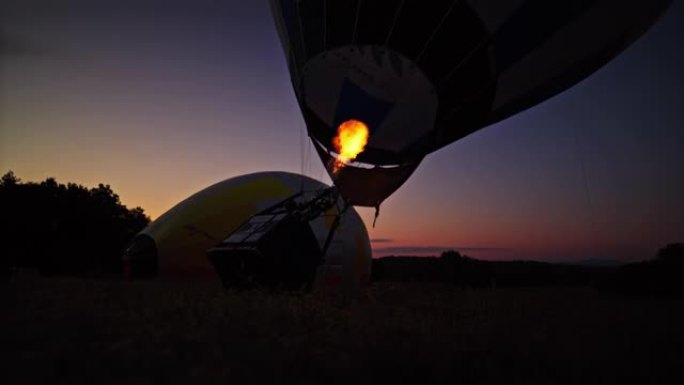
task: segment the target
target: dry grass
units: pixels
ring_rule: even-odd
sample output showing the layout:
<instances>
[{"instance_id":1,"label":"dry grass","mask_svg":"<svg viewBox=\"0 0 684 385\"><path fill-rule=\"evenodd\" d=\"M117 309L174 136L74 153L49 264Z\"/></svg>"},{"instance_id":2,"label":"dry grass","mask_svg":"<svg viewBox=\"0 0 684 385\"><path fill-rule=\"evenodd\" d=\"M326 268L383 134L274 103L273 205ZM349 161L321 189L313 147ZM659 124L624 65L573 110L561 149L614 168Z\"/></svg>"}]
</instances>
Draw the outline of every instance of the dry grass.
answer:
<instances>
[{"instance_id":1,"label":"dry grass","mask_svg":"<svg viewBox=\"0 0 684 385\"><path fill-rule=\"evenodd\" d=\"M271 294L262 292L226 293L218 285L156 282L121 283L67 279L26 279L6 284L2 291L1 342L0 353L11 383L178 383L363 384L367 383L554 384L638 382L653 383L676 383L684 364L684 301L647 298L627 298L583 288L467 290L435 285L383 284L370 287L360 299L347 300L314 294Z\"/></svg>"}]
</instances>

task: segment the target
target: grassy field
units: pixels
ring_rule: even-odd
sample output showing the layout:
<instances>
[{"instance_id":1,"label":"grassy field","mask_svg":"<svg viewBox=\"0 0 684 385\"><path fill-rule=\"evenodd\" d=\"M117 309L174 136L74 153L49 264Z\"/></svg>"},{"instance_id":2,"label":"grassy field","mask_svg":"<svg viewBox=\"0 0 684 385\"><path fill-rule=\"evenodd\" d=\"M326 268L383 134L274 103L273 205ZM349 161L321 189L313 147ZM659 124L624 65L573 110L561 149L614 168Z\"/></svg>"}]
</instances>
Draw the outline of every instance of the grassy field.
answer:
<instances>
[{"instance_id":1,"label":"grassy field","mask_svg":"<svg viewBox=\"0 0 684 385\"><path fill-rule=\"evenodd\" d=\"M684 363L684 301L620 296L584 288L460 289L442 285L382 283L369 287L359 299L345 300L319 294L271 294L262 292L226 293L218 285L158 282L108 282L87 280L27 278L3 284L0 322L3 375L11 383L102 383L115 384L178 383L363 384L371 383L548 384L682 383Z\"/></svg>"}]
</instances>

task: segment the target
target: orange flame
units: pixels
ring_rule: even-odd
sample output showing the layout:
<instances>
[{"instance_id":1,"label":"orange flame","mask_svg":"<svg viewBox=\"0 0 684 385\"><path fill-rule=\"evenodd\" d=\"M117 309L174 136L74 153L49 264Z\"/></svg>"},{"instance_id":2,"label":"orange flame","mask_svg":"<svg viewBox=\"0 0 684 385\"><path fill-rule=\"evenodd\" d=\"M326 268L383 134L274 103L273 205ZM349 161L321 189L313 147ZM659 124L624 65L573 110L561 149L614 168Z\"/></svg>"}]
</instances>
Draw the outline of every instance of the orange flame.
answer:
<instances>
[{"instance_id":1,"label":"orange flame","mask_svg":"<svg viewBox=\"0 0 684 385\"><path fill-rule=\"evenodd\" d=\"M337 151L338 155L334 162L333 169L333 173L336 173L352 161L364 150L368 140L369 134L369 130L365 123L354 119L350 119L340 124L337 131L337 135L333 138L332 143Z\"/></svg>"}]
</instances>

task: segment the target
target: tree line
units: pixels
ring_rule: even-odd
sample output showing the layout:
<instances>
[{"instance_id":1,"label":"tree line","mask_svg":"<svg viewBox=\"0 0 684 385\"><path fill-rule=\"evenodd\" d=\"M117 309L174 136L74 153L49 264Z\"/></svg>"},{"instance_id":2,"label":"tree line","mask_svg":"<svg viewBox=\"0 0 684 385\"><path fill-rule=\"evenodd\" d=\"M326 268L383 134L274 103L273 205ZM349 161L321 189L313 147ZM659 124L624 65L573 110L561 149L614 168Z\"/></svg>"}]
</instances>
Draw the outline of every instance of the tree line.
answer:
<instances>
[{"instance_id":1,"label":"tree line","mask_svg":"<svg viewBox=\"0 0 684 385\"><path fill-rule=\"evenodd\" d=\"M604 290L626 294L645 295L684 298L684 243L670 243L663 247L652 257L643 261L615 266L588 266L530 261L485 261L472 258L453 250L444 251L439 257L390 256L373 260L372 272L374 281L416 282L436 282L447 283L462 287L481 288L488 288L518 286L588 286Z\"/></svg>"},{"instance_id":2,"label":"tree line","mask_svg":"<svg viewBox=\"0 0 684 385\"><path fill-rule=\"evenodd\" d=\"M596 276L606 270L602 267L593 267L522 260L518 261L491 261L479 260L460 253L454 250L447 250L437 257L390 256L373 260L372 272L374 281L393 281L436 282L449 283L460 287L483 288L488 288L514 286L550 286L583 285L591 284Z\"/></svg>"},{"instance_id":3,"label":"tree line","mask_svg":"<svg viewBox=\"0 0 684 385\"><path fill-rule=\"evenodd\" d=\"M63 274L69 275L120 274L122 268L121 259L122 252L133 237L151 221L140 206L130 209L121 203L119 197L109 185L101 184L91 189L74 183L61 184L51 177L39 183L31 182L24 183L10 170L0 178L0 239L3 274L7 276L17 269L25 269L39 272L46 275Z\"/></svg>"}]
</instances>

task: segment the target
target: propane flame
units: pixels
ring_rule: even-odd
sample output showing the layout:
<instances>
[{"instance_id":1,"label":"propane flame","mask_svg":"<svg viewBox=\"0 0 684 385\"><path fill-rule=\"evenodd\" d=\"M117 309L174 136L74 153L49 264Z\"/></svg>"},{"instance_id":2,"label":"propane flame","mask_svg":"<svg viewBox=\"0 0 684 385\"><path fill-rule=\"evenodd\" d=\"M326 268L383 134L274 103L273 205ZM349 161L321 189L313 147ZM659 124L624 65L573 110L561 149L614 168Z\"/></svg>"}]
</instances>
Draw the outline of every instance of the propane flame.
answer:
<instances>
[{"instance_id":1,"label":"propane flame","mask_svg":"<svg viewBox=\"0 0 684 385\"><path fill-rule=\"evenodd\" d=\"M350 119L340 124L337 131L337 135L333 138L332 143L337 151L338 155L334 162L333 169L333 173L335 174L352 161L364 150L368 140L369 134L369 130L365 123L354 119Z\"/></svg>"}]
</instances>

